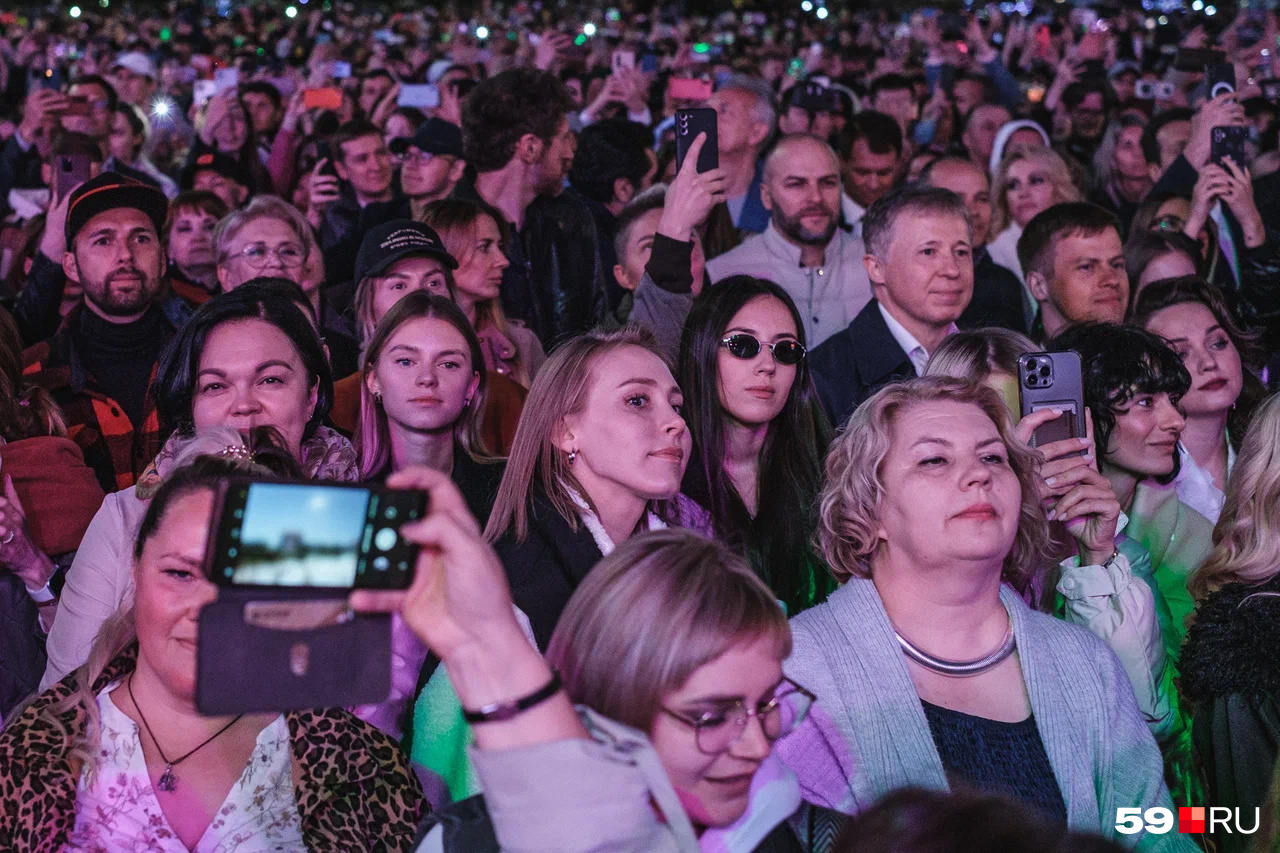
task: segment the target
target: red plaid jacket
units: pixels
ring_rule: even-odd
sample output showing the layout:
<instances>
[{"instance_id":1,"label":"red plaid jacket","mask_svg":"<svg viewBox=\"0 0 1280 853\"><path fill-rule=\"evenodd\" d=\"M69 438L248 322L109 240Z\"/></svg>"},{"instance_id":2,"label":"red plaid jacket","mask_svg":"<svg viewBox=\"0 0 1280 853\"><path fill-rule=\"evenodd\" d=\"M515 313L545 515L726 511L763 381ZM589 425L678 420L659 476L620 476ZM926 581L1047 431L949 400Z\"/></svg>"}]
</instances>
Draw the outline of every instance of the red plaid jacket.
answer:
<instances>
[{"instance_id":1,"label":"red plaid jacket","mask_svg":"<svg viewBox=\"0 0 1280 853\"><path fill-rule=\"evenodd\" d=\"M55 336L24 351L24 377L47 390L62 409L68 426L68 436L81 448L87 464L92 467L103 489L108 493L130 487L160 451L163 443L154 394L154 383L157 367L153 365L145 401L142 427L138 430L118 403L103 393L78 355L68 328L75 320L74 313Z\"/></svg>"}]
</instances>

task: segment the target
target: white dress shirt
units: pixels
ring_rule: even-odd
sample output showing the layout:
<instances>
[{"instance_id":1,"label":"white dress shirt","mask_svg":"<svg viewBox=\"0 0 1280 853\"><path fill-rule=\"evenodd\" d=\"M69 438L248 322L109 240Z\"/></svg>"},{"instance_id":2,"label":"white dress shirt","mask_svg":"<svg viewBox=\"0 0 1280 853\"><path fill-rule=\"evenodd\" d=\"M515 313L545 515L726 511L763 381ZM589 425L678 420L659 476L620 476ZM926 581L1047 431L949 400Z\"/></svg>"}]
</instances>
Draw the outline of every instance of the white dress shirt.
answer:
<instances>
[{"instance_id":1,"label":"white dress shirt","mask_svg":"<svg viewBox=\"0 0 1280 853\"><path fill-rule=\"evenodd\" d=\"M877 306L892 336L907 355L913 366L917 376L922 376L930 355L925 348L904 326L891 316L882 303L877 302ZM956 324L952 323L946 333L950 335L958 331Z\"/></svg>"}]
</instances>

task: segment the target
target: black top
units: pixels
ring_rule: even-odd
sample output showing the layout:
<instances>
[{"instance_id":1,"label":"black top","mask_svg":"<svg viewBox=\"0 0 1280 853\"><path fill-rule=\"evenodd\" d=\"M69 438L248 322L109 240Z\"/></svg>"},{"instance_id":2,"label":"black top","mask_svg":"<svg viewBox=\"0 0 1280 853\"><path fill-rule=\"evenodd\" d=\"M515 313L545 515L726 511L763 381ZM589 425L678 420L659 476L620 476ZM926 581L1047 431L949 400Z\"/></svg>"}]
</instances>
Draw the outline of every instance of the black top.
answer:
<instances>
[{"instance_id":1,"label":"black top","mask_svg":"<svg viewBox=\"0 0 1280 853\"><path fill-rule=\"evenodd\" d=\"M921 700L933 739L952 788L961 785L987 792L1011 796L1034 807L1047 816L1064 824L1068 821L1066 806L1033 717L1016 723L1001 722L940 707Z\"/></svg>"},{"instance_id":2,"label":"black top","mask_svg":"<svg viewBox=\"0 0 1280 853\"><path fill-rule=\"evenodd\" d=\"M978 247L974 253L974 286L972 300L956 322L960 329L974 329L995 326L1026 334L1027 329L1025 317L1026 313L1022 284L1014 273L994 262L984 247Z\"/></svg>"},{"instance_id":3,"label":"black top","mask_svg":"<svg viewBox=\"0 0 1280 853\"><path fill-rule=\"evenodd\" d=\"M78 322L72 326L71 332L78 353L105 394L120 404L136 429L141 429L146 396L150 383L152 370L171 332L171 328L159 307L154 305L138 320L123 324L109 322L91 310L85 309L78 313Z\"/></svg>"}]
</instances>

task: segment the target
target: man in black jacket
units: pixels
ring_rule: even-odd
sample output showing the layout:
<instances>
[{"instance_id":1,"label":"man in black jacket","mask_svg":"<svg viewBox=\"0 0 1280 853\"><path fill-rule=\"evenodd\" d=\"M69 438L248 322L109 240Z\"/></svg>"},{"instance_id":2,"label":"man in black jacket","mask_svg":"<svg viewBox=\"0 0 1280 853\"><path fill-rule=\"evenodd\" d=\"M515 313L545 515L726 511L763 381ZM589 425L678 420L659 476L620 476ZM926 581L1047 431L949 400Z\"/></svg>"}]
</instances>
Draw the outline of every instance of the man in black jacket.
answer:
<instances>
[{"instance_id":1,"label":"man in black jacket","mask_svg":"<svg viewBox=\"0 0 1280 853\"><path fill-rule=\"evenodd\" d=\"M567 119L573 103L562 82L546 72L518 69L499 74L478 84L463 105L463 140L466 159L478 171L474 183L460 182L454 195L482 199L502 212L512 232L503 250L512 263L504 272L501 294L507 316L524 321L550 350L557 340L583 332L594 326L607 309L595 222L580 199L562 191L573 161L575 144Z\"/></svg>"},{"instance_id":2,"label":"man in black jacket","mask_svg":"<svg viewBox=\"0 0 1280 853\"><path fill-rule=\"evenodd\" d=\"M921 375L929 356L947 335L957 330L956 322L970 302L973 291L972 231L964 203L955 193L941 188L911 186L892 192L871 206L862 222L868 253L864 259L875 297L845 330L833 336L812 352L810 358L820 398L832 422L842 426L859 404L882 386L896 380Z\"/></svg>"}]
</instances>

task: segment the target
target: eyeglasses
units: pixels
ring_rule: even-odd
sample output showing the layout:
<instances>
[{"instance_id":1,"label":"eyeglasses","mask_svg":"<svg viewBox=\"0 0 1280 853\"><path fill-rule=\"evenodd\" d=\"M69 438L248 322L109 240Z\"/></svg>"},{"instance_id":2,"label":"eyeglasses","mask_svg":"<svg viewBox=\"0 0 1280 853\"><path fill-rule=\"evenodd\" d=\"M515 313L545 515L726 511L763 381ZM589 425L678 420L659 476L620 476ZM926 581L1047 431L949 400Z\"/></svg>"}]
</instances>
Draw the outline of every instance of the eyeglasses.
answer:
<instances>
[{"instance_id":1,"label":"eyeglasses","mask_svg":"<svg viewBox=\"0 0 1280 853\"><path fill-rule=\"evenodd\" d=\"M1182 231L1186 224L1185 220L1179 216L1171 214L1167 214L1155 220L1152 224L1152 230L1163 231L1171 231L1178 232Z\"/></svg>"},{"instance_id":2,"label":"eyeglasses","mask_svg":"<svg viewBox=\"0 0 1280 853\"><path fill-rule=\"evenodd\" d=\"M741 738L750 717L758 717L767 740L772 743L793 732L803 721L816 698L814 694L789 679L784 678L773 698L753 709L748 709L741 701L720 710L706 712L696 717L688 716L660 706L663 713L695 729L695 741L700 752L709 755L718 755L728 750Z\"/></svg>"},{"instance_id":3,"label":"eyeglasses","mask_svg":"<svg viewBox=\"0 0 1280 853\"><path fill-rule=\"evenodd\" d=\"M306 259L306 253L302 246L292 243L286 243L274 249L268 247L262 243L254 243L247 246L237 254L252 268L259 270L266 266L270 257L274 255L282 268L291 269L301 267Z\"/></svg>"},{"instance_id":4,"label":"eyeglasses","mask_svg":"<svg viewBox=\"0 0 1280 853\"><path fill-rule=\"evenodd\" d=\"M424 152L420 151L406 151L398 155L393 155L393 161L400 165L410 165L418 168L423 167L433 160L446 155L436 155Z\"/></svg>"},{"instance_id":5,"label":"eyeglasses","mask_svg":"<svg viewBox=\"0 0 1280 853\"><path fill-rule=\"evenodd\" d=\"M806 348L797 341L788 339L772 343L762 342L752 335L744 333L737 333L721 340L720 345L726 347L734 357L745 360L754 359L760 352L762 347L769 349L774 358L778 363L789 366L799 364L806 356Z\"/></svg>"}]
</instances>

